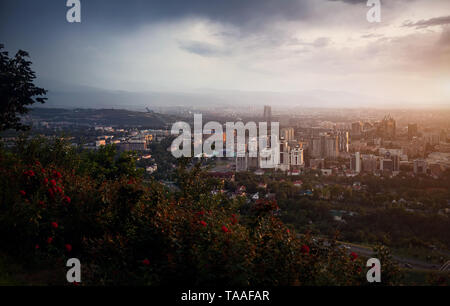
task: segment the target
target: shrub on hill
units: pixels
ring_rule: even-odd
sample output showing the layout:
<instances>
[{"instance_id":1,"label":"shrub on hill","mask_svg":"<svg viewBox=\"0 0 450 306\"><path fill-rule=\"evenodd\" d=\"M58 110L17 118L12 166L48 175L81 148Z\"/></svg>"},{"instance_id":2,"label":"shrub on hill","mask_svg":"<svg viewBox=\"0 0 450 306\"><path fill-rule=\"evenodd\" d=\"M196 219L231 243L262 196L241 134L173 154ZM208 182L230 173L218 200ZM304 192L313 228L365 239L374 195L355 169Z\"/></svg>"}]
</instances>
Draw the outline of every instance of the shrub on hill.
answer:
<instances>
[{"instance_id":1,"label":"shrub on hill","mask_svg":"<svg viewBox=\"0 0 450 306\"><path fill-rule=\"evenodd\" d=\"M82 266L82 283L90 285L160 285L164 284L177 285L359 285L366 284L366 268L362 259L340 248L332 241L329 247L307 235L298 235L285 226L273 213L278 208L275 202L260 201L250 209L240 210L246 204L243 198L231 199L212 190L221 190L223 183L206 177L198 166L188 171L181 163L177 176L180 191L171 191L156 181L142 179L142 172L135 169L133 157L129 154L118 155L114 147L107 147L95 152L80 151L61 140L22 139L13 150L0 149L0 235L2 239L1 250L34 267L62 267L68 258L75 257L80 259ZM383 285L397 284L399 272L386 256L387 278Z\"/></svg>"}]
</instances>

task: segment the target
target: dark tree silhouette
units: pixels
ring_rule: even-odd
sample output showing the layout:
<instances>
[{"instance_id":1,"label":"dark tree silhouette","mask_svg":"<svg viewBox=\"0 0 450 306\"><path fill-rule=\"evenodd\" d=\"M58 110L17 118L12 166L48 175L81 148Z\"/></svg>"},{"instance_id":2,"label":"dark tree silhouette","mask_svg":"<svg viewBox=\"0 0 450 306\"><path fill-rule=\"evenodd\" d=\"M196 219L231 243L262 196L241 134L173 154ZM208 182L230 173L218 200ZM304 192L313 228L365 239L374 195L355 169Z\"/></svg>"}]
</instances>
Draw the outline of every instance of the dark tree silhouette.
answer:
<instances>
[{"instance_id":1,"label":"dark tree silhouette","mask_svg":"<svg viewBox=\"0 0 450 306\"><path fill-rule=\"evenodd\" d=\"M22 50L18 51L15 56L10 58L7 51L3 51L4 45L0 43L0 131L11 129L20 130L26 130L30 127L21 123L20 115L26 114L29 110L26 106L37 102L41 103L45 103L46 98L44 97L47 92L45 89L36 87L33 82L36 77L30 67L32 63L26 59L29 58L28 53Z\"/></svg>"}]
</instances>

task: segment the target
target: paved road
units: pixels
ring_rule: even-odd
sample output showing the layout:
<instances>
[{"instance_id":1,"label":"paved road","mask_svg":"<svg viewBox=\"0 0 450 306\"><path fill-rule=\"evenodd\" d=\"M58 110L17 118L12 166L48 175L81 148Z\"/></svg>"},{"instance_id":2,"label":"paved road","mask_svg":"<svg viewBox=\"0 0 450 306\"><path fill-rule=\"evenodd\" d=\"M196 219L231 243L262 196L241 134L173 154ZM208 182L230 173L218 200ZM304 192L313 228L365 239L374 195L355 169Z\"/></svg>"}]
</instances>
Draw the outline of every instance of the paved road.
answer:
<instances>
[{"instance_id":1,"label":"paved road","mask_svg":"<svg viewBox=\"0 0 450 306\"><path fill-rule=\"evenodd\" d=\"M408 258L392 255L393 259L399 263L403 268L408 264L410 269L433 270L438 271L441 265L415 259ZM367 247L357 246L349 244L342 242L336 242L339 244L346 247L349 253L352 252L366 256L370 256L375 255L371 248ZM328 240L324 237L321 237L321 239ZM297 236L300 237L300 235Z\"/></svg>"},{"instance_id":2,"label":"paved road","mask_svg":"<svg viewBox=\"0 0 450 306\"><path fill-rule=\"evenodd\" d=\"M404 266L406 264L407 264L411 265L412 269L438 270L439 270L439 265L415 259L401 257L393 255L393 259ZM360 247L343 243L340 244L348 248L349 252L353 252L366 256L371 256L374 254L372 250L368 248Z\"/></svg>"}]
</instances>

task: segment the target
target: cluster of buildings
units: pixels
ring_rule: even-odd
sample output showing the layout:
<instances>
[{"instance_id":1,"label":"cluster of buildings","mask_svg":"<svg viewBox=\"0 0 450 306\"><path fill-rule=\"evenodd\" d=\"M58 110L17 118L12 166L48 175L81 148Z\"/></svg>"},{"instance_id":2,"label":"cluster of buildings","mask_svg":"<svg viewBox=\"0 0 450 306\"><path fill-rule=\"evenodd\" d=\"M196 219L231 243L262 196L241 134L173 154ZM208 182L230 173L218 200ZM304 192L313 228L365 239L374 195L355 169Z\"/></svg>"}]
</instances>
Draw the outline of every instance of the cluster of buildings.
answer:
<instances>
[{"instance_id":1,"label":"cluster of buildings","mask_svg":"<svg viewBox=\"0 0 450 306\"><path fill-rule=\"evenodd\" d=\"M95 131L103 131L108 133L108 135L104 135L98 136L94 143L87 144L85 147L91 149L100 147L109 144L115 144L119 151L136 151L143 152L147 151L149 146L152 141L160 141L169 135L169 130L130 130L118 129L116 130L111 127L95 127Z\"/></svg>"},{"instance_id":2,"label":"cluster of buildings","mask_svg":"<svg viewBox=\"0 0 450 306\"><path fill-rule=\"evenodd\" d=\"M427 158L408 160L407 156L398 152L402 150L391 150L394 152L387 151L383 154L376 155L372 154L361 154L359 151L351 155L350 169L354 173L366 173L379 174L377 173L397 174L401 171L413 172L415 174L424 174L439 177L446 169L450 169L450 153L434 152L429 154Z\"/></svg>"},{"instance_id":3,"label":"cluster of buildings","mask_svg":"<svg viewBox=\"0 0 450 306\"><path fill-rule=\"evenodd\" d=\"M279 146L279 156L276 160L275 169L280 170L292 175L299 174L306 168L321 170L324 175L341 173L345 175L356 175L360 173L383 174L390 174L395 175L402 171L439 177L446 169L450 168L450 146L446 141L446 134L441 131L419 131L418 124L408 124L406 132L404 128L399 132L395 119L388 114L382 120L373 122L354 122L345 126L336 124L328 126L310 127L301 127L285 126L280 129ZM261 171L262 156L250 157L248 148L257 145L256 139L249 139L244 150L245 154L238 154L235 159L236 163L236 171ZM264 120L268 122L272 121L272 111L270 106L264 106Z\"/></svg>"},{"instance_id":4,"label":"cluster of buildings","mask_svg":"<svg viewBox=\"0 0 450 306\"><path fill-rule=\"evenodd\" d=\"M158 170L158 165L150 153L149 146L154 140L158 142L169 136L169 130L140 130L132 129L128 130L122 129L115 129L111 127L100 127L95 127L95 131L105 132L108 135L97 136L95 143L86 144L84 148L93 149L97 149L108 144L114 144L120 152L129 151L134 151L138 153L137 161L145 161L143 164L147 173L152 174Z\"/></svg>"}]
</instances>

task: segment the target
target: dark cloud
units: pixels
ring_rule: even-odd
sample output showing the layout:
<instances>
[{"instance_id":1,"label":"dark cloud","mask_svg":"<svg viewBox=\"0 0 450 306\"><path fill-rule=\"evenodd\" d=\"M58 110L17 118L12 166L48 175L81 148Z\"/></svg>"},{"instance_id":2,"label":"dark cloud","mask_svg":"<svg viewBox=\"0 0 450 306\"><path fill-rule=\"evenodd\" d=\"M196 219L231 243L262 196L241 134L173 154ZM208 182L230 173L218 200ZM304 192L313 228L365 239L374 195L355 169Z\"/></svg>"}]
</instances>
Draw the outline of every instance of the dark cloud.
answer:
<instances>
[{"instance_id":1,"label":"dark cloud","mask_svg":"<svg viewBox=\"0 0 450 306\"><path fill-rule=\"evenodd\" d=\"M351 4L367 4L367 0L328 0L331 1L337 2L335 1L343 2Z\"/></svg>"},{"instance_id":2,"label":"dark cloud","mask_svg":"<svg viewBox=\"0 0 450 306\"><path fill-rule=\"evenodd\" d=\"M284 1L274 0L230 0L222 1L200 0L137 0L133 1L89 0L86 5L92 7L94 12L98 10L107 16L114 16L120 18L126 18L130 23L132 19L149 22L156 20L167 20L193 16L203 17L221 22L229 23L237 25L243 25L260 21L263 22L275 18L282 18L288 20L294 20L299 19L307 15L309 1L295 0Z\"/></svg>"},{"instance_id":3,"label":"dark cloud","mask_svg":"<svg viewBox=\"0 0 450 306\"><path fill-rule=\"evenodd\" d=\"M261 24L276 19L295 20L307 17L310 0L290 0L286 1L272 0L223 0L219 1L207 0L134 0L130 1L120 0L81 0L82 8L82 23L97 24L111 24L123 26L132 26L137 24L148 23L170 20L193 16L205 18L238 26L253 24ZM0 0L0 17L12 19L18 17L24 22L34 20L49 21L54 23L65 22L66 0L58 0L28 1L22 0Z\"/></svg>"},{"instance_id":4,"label":"dark cloud","mask_svg":"<svg viewBox=\"0 0 450 306\"><path fill-rule=\"evenodd\" d=\"M66 21L66 13L68 9L65 0L44 0L40 1L18 0L0 0L0 36L11 45L18 41L22 42L28 40L27 44L21 43L22 48L38 44L59 40L61 36L80 35L87 35L91 33L106 34L121 34L133 31L140 26L154 23L171 22L191 17L202 18L227 25L234 26L242 37L254 33L261 33L278 21L310 20L316 18L311 7L317 0L171 0L81 0L81 24L71 24Z\"/></svg>"},{"instance_id":5,"label":"dark cloud","mask_svg":"<svg viewBox=\"0 0 450 306\"><path fill-rule=\"evenodd\" d=\"M444 16L440 17L433 18L426 20L422 20L415 22L407 21L403 23L404 28L405 27L409 27L424 28L432 26L437 26L446 25L450 24L450 16Z\"/></svg>"},{"instance_id":6,"label":"dark cloud","mask_svg":"<svg viewBox=\"0 0 450 306\"><path fill-rule=\"evenodd\" d=\"M182 41L178 44L181 49L186 51L190 53L196 54L201 56L210 57L221 56L230 54L229 53L229 51L217 46L208 43L196 41Z\"/></svg>"}]
</instances>

